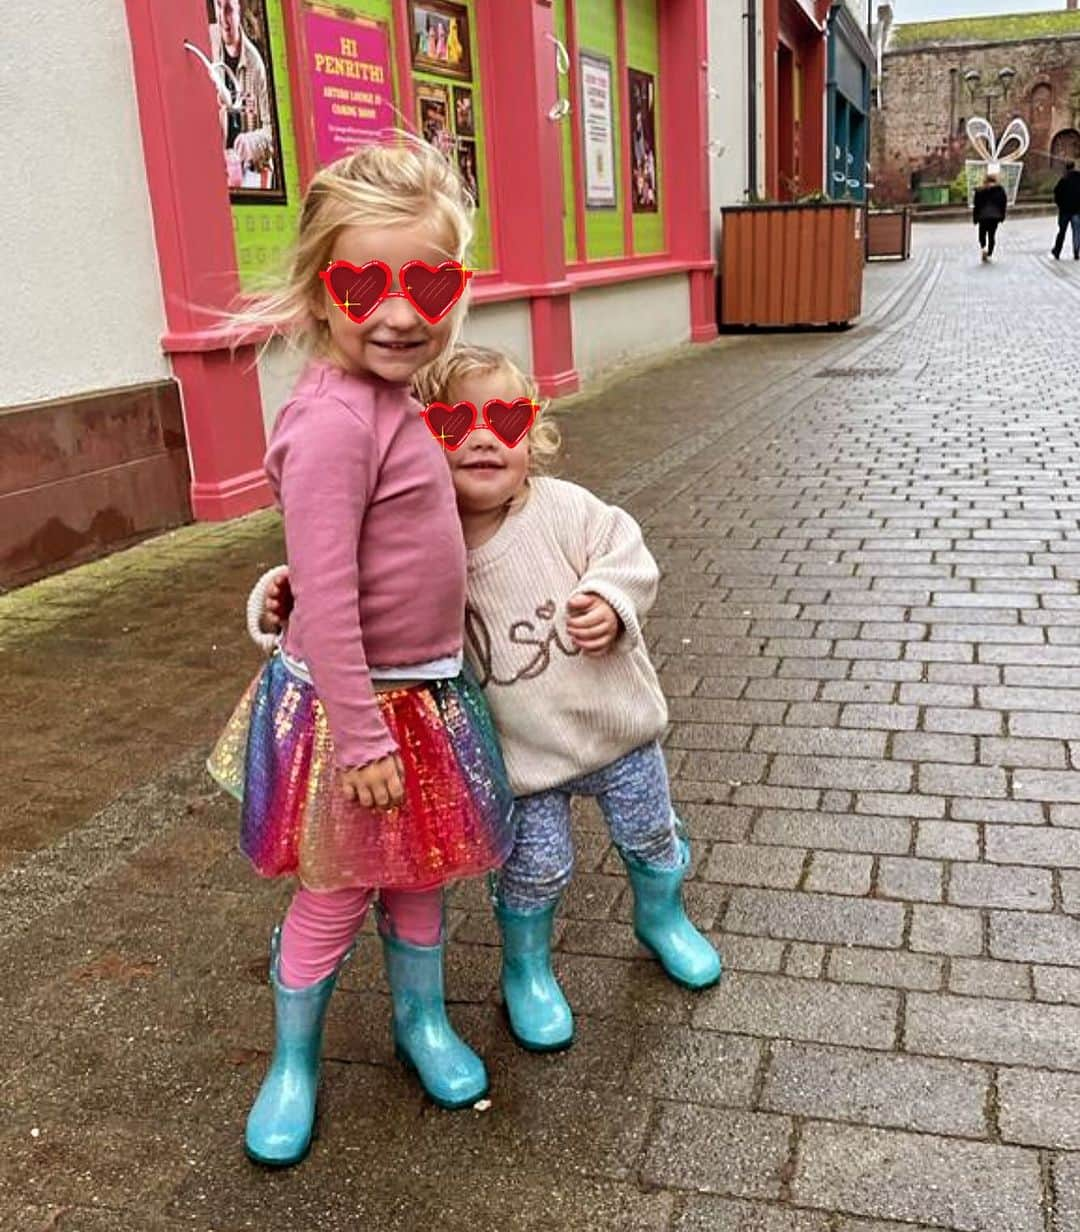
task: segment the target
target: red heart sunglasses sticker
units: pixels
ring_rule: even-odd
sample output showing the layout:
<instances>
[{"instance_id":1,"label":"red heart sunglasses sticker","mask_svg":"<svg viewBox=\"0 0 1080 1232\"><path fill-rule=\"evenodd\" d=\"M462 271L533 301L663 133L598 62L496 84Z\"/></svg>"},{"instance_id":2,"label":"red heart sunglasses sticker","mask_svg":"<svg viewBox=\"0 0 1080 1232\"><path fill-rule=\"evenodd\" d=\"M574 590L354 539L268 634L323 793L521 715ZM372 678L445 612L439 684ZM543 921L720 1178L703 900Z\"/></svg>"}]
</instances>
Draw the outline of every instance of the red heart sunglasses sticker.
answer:
<instances>
[{"instance_id":1,"label":"red heart sunglasses sticker","mask_svg":"<svg viewBox=\"0 0 1080 1232\"><path fill-rule=\"evenodd\" d=\"M522 440L531 427L537 411L536 405L529 398L520 398L508 403L499 399L493 399L485 404L483 410L484 419L491 430L505 445L512 448Z\"/></svg>"},{"instance_id":2,"label":"red heart sunglasses sticker","mask_svg":"<svg viewBox=\"0 0 1080 1232\"><path fill-rule=\"evenodd\" d=\"M470 403L458 403L451 406L445 403L435 402L428 405L423 414L428 427L434 437L447 449L451 451L457 450L475 426L476 418L476 408Z\"/></svg>"},{"instance_id":3,"label":"red heart sunglasses sticker","mask_svg":"<svg viewBox=\"0 0 1080 1232\"><path fill-rule=\"evenodd\" d=\"M400 272L402 289L411 303L429 322L434 323L446 315L464 291L467 275L460 263L451 261L434 268L421 261L412 261L403 266Z\"/></svg>"},{"instance_id":4,"label":"red heart sunglasses sticker","mask_svg":"<svg viewBox=\"0 0 1080 1232\"><path fill-rule=\"evenodd\" d=\"M359 323L371 314L388 291L392 281L392 275L389 269L382 261L372 261L358 268L347 261L336 261L328 270L320 272L336 303L352 321Z\"/></svg>"}]
</instances>

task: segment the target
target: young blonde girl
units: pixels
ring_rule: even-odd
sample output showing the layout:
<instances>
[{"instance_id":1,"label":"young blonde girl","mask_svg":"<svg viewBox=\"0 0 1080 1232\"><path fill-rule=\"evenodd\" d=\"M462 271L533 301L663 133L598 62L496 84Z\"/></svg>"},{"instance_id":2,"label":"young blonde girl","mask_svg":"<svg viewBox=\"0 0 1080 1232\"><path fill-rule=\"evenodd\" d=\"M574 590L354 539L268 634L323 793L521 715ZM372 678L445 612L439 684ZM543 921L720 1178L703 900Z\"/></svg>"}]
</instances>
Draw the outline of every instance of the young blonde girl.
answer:
<instances>
[{"instance_id":1,"label":"young blonde girl","mask_svg":"<svg viewBox=\"0 0 1080 1232\"><path fill-rule=\"evenodd\" d=\"M245 1147L255 1161L282 1166L303 1158L311 1142L324 1015L339 972L376 893L398 1052L434 1100L447 1108L471 1105L488 1090L486 1067L449 1026L443 996L443 886L454 879L488 872L503 863L512 839L506 774L483 698L462 673L465 549L449 473L419 415L408 384L448 346L459 324L467 275L461 264L471 235L470 217L459 178L432 148L401 133L372 144L317 173L307 193L288 285L238 320L241 326L265 322L308 343L312 357L275 424L267 455L267 472L282 509L295 606L283 644L251 686L210 759L211 774L243 800L241 847L264 876L298 875L300 886L270 947L277 1037L270 1069L248 1118Z\"/></svg>"},{"instance_id":2,"label":"young blonde girl","mask_svg":"<svg viewBox=\"0 0 1080 1232\"><path fill-rule=\"evenodd\" d=\"M468 552L466 643L469 659L496 721L515 798L513 851L495 878L494 904L503 939L502 989L513 1035L528 1050L549 1051L569 1046L574 1032L572 1012L550 966L554 914L573 873L570 799L585 795L597 799L629 874L634 896L634 931L672 979L694 990L710 986L721 977L721 959L686 915L681 894L691 855L671 803L666 767L657 739L667 725L667 706L644 644L641 624L656 595L659 572L634 519L578 485L542 475L558 448L558 433L541 410L525 440L510 448L492 431L478 427L446 451ZM419 401L453 405L537 397L533 384L502 354L476 346L453 349L416 384ZM265 603L257 586L252 602L273 626L289 613L288 589L278 580Z\"/></svg>"}]
</instances>

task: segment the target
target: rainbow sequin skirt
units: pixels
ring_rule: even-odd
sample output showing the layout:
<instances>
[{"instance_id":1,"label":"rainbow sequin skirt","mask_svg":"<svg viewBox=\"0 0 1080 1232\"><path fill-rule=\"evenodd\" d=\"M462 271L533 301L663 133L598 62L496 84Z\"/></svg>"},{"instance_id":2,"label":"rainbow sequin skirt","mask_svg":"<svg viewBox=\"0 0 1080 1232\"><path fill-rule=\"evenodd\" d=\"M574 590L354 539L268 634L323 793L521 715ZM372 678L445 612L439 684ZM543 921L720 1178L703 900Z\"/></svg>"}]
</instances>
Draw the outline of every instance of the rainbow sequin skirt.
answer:
<instances>
[{"instance_id":1,"label":"rainbow sequin skirt","mask_svg":"<svg viewBox=\"0 0 1080 1232\"><path fill-rule=\"evenodd\" d=\"M324 891L354 886L423 889L494 870L506 860L512 844L512 796L490 714L479 687L466 675L376 694L384 721L398 744L404 771L404 803L391 811L369 809L346 798L338 780L331 735L325 712L313 686L291 673L276 653L249 687L210 756L207 767L215 781L242 802L241 849L263 876L297 875L307 888Z\"/></svg>"}]
</instances>

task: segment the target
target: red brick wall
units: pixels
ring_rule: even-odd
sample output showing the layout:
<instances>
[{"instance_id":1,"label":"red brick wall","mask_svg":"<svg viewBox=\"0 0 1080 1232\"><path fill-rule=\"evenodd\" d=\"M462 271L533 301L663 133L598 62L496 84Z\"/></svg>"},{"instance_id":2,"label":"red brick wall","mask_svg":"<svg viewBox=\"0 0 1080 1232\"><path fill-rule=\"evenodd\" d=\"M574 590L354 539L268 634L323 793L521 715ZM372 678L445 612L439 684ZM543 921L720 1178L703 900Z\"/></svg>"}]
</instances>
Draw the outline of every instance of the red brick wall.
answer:
<instances>
[{"instance_id":1,"label":"red brick wall","mask_svg":"<svg viewBox=\"0 0 1080 1232\"><path fill-rule=\"evenodd\" d=\"M1080 127L1080 36L1021 42L942 45L886 52L883 59L882 108L873 112L871 154L874 202L893 204L912 200L911 177L916 172L924 183L950 181L972 154L961 124L972 115L987 115L987 103L978 95L973 103L961 75L970 66L981 72L983 83L997 82L998 69L1007 66L1018 71L1007 100L993 99L990 118L998 133L1015 114L1021 116L1032 130L1032 151L1026 156L1022 191L1029 193L1057 177L1061 164L1052 164L1047 154L1054 135L1066 129Z\"/></svg>"}]
</instances>

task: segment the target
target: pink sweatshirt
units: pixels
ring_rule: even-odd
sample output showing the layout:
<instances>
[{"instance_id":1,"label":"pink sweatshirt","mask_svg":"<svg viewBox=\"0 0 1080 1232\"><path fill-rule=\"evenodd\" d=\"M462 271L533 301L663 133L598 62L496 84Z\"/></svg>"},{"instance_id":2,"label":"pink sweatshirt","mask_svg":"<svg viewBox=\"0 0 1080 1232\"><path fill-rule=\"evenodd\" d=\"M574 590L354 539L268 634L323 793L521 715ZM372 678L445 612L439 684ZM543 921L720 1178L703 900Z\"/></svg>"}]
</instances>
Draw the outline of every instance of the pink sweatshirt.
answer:
<instances>
[{"instance_id":1,"label":"pink sweatshirt","mask_svg":"<svg viewBox=\"0 0 1080 1232\"><path fill-rule=\"evenodd\" d=\"M266 471L283 512L294 609L286 634L285 651L306 663L326 711L340 767L358 767L393 752L398 746L383 722L368 673L368 663L383 667L414 664L456 654L462 650L466 555L449 469L406 389L374 378L353 376L324 361L310 363L276 421L266 458Z\"/></svg>"}]
</instances>

